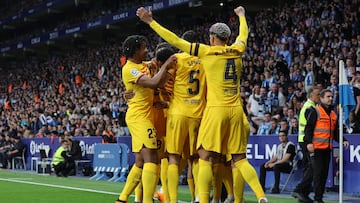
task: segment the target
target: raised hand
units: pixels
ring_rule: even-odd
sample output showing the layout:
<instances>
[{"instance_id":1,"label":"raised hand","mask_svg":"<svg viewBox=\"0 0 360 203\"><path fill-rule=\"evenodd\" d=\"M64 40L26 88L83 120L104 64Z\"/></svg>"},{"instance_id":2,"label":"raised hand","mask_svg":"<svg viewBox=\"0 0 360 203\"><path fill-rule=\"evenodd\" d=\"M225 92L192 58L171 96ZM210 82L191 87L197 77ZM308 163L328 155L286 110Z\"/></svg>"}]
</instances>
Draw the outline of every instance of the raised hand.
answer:
<instances>
[{"instance_id":1,"label":"raised hand","mask_svg":"<svg viewBox=\"0 0 360 203\"><path fill-rule=\"evenodd\" d=\"M149 24L153 21L151 8L150 6L148 10L147 10L143 7L141 7L137 9L136 14L140 19L142 21L148 24Z\"/></svg>"},{"instance_id":2,"label":"raised hand","mask_svg":"<svg viewBox=\"0 0 360 203\"><path fill-rule=\"evenodd\" d=\"M241 16L245 16L245 11L244 7L240 6L238 6L238 7L234 9L234 12L240 17Z\"/></svg>"}]
</instances>

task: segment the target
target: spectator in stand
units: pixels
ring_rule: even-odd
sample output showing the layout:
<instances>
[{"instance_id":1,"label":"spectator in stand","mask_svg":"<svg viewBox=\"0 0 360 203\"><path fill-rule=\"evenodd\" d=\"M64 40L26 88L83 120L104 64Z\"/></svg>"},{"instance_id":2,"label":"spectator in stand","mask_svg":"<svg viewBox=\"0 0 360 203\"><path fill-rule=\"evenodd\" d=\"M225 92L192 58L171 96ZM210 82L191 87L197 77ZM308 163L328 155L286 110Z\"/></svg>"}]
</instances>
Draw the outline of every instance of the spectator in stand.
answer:
<instances>
[{"instance_id":1,"label":"spectator in stand","mask_svg":"<svg viewBox=\"0 0 360 203\"><path fill-rule=\"evenodd\" d=\"M285 99L284 95L280 92L278 88L278 84L277 83L273 83L272 85L271 83L271 88L267 95L268 105L270 105L270 112L273 114L277 112L279 107L281 107L280 108L285 106Z\"/></svg>"},{"instance_id":2,"label":"spectator in stand","mask_svg":"<svg viewBox=\"0 0 360 203\"><path fill-rule=\"evenodd\" d=\"M115 135L112 130L112 126L109 124L108 124L102 134L102 142L103 144L112 143L117 143Z\"/></svg>"},{"instance_id":3,"label":"spectator in stand","mask_svg":"<svg viewBox=\"0 0 360 203\"><path fill-rule=\"evenodd\" d=\"M251 95L249 97L247 105L247 113L248 111L250 118L251 116L260 117L264 115L264 108L262 103L261 102L260 86L257 84L255 84Z\"/></svg>"},{"instance_id":4,"label":"spectator in stand","mask_svg":"<svg viewBox=\"0 0 360 203\"><path fill-rule=\"evenodd\" d=\"M270 128L271 113L266 111L263 117L253 117L251 118L252 120L256 125L258 127L256 135L266 135Z\"/></svg>"},{"instance_id":5,"label":"spectator in stand","mask_svg":"<svg viewBox=\"0 0 360 203\"><path fill-rule=\"evenodd\" d=\"M271 117L270 123L270 127L268 131L267 130L266 135L274 135L279 133L280 127L278 124L278 120L277 119L273 117L272 119Z\"/></svg>"},{"instance_id":6,"label":"spectator in stand","mask_svg":"<svg viewBox=\"0 0 360 203\"><path fill-rule=\"evenodd\" d=\"M261 87L263 87L267 89L271 89L269 88L274 84L276 84L276 79L271 75L270 70L266 69L264 71L264 75L265 77L263 81L262 79L262 83Z\"/></svg>"},{"instance_id":7,"label":"spectator in stand","mask_svg":"<svg viewBox=\"0 0 360 203\"><path fill-rule=\"evenodd\" d=\"M310 89L308 88L313 88L315 85L315 81L314 66L314 64L315 66L314 61L312 61L307 63L306 64L306 69L307 73L304 80L305 84L305 92L306 92Z\"/></svg>"},{"instance_id":8,"label":"spectator in stand","mask_svg":"<svg viewBox=\"0 0 360 203\"><path fill-rule=\"evenodd\" d=\"M285 60L287 64L287 66L291 66L292 64L292 60L291 51L290 53L288 46L289 48L288 44L283 44L282 47L281 51L279 53L283 60Z\"/></svg>"},{"instance_id":9,"label":"spectator in stand","mask_svg":"<svg viewBox=\"0 0 360 203\"><path fill-rule=\"evenodd\" d=\"M355 133L360 132L360 72L357 72L357 73L353 78L351 81L353 85L354 96L356 104L354 111L354 120L353 125L354 123L353 129Z\"/></svg>"},{"instance_id":10,"label":"spectator in stand","mask_svg":"<svg viewBox=\"0 0 360 203\"><path fill-rule=\"evenodd\" d=\"M291 85L289 87L288 85L287 92L287 96L286 101L287 103L291 101L294 96L296 96L294 87Z\"/></svg>"},{"instance_id":11,"label":"spectator in stand","mask_svg":"<svg viewBox=\"0 0 360 203\"><path fill-rule=\"evenodd\" d=\"M127 105L124 103L123 103L120 108L120 111L118 119L119 119L119 123L120 127L124 133L123 136L130 136L130 133L126 123L126 120L125 120L127 109Z\"/></svg>"},{"instance_id":12,"label":"spectator in stand","mask_svg":"<svg viewBox=\"0 0 360 203\"><path fill-rule=\"evenodd\" d=\"M279 128L279 132L282 131L287 132L285 133L290 134L289 130L290 130L289 124L286 118L284 118L280 120Z\"/></svg>"},{"instance_id":13,"label":"spectator in stand","mask_svg":"<svg viewBox=\"0 0 360 203\"><path fill-rule=\"evenodd\" d=\"M294 117L294 118L291 119L291 123L289 129L289 134L292 135L298 134L298 119Z\"/></svg>"}]
</instances>

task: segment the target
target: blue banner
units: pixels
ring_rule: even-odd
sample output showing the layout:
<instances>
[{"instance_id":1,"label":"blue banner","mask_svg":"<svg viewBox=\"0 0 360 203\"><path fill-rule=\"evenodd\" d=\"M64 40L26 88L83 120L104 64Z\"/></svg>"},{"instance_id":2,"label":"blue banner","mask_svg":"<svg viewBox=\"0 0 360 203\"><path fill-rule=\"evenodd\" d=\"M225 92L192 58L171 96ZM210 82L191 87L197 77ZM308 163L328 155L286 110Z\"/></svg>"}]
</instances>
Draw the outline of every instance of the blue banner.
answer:
<instances>
[{"instance_id":1,"label":"blue banner","mask_svg":"<svg viewBox=\"0 0 360 203\"><path fill-rule=\"evenodd\" d=\"M40 149L50 150L49 157L52 157L56 150L60 146L59 139L43 138L33 138L31 139L22 139L22 141L27 147L27 168L30 168L31 161L31 157L40 157ZM101 137L76 137L73 139L78 140L81 148L82 154L83 159L93 160L94 152L94 148L96 143L101 144ZM128 146L130 152L131 152L131 137L118 137L117 140L118 143L122 143ZM129 165L133 164L135 160L134 153L128 153L128 161Z\"/></svg>"},{"instance_id":2,"label":"blue banner","mask_svg":"<svg viewBox=\"0 0 360 203\"><path fill-rule=\"evenodd\" d=\"M22 11L18 13L16 13L6 18L0 20L0 25L5 25L10 24L14 21L19 20L25 20L26 17L30 17L32 15L42 12L47 12L47 9L54 8L60 5L62 5L66 3L71 3L75 1L71 0L51 0L53 1L48 1L44 3L42 3L24 11Z\"/></svg>"},{"instance_id":3,"label":"blue banner","mask_svg":"<svg viewBox=\"0 0 360 203\"><path fill-rule=\"evenodd\" d=\"M350 146L348 149L344 149L344 193L351 193L359 195L360 186L355 180L360 180L360 135L350 134L352 135L345 135L346 139L350 142ZM247 156L249 160L258 171L260 165L272 157L276 152L276 147L280 142L278 136L250 136L247 148ZM31 157L40 157L39 149L51 149L50 154L50 158L59 146L59 142L58 139L52 140L49 138L34 138L32 139L21 139L28 147L27 160L28 168L30 168ZM91 137L85 138L81 137L77 137L73 139L80 140L80 145L82 150L83 156L86 159L93 160L95 143L101 143L101 137ZM338 144L334 141L334 155L330 165L329 176L327 183L327 187L333 187L337 184L335 175L338 167L336 161ZM118 137L116 142L126 144L129 148L128 159L129 167L134 163L135 159L131 146L131 137ZM290 140L297 145L297 136L291 136L290 134L289 139ZM269 179L274 179L269 175Z\"/></svg>"},{"instance_id":4,"label":"blue banner","mask_svg":"<svg viewBox=\"0 0 360 203\"><path fill-rule=\"evenodd\" d=\"M93 159L93 167L119 167L120 165L120 155L121 151L119 145L117 144L96 144L94 149L94 153L95 155Z\"/></svg>"},{"instance_id":5,"label":"blue banner","mask_svg":"<svg viewBox=\"0 0 360 203\"><path fill-rule=\"evenodd\" d=\"M29 39L18 42L14 44L0 47L0 53L4 53L12 51L19 49L23 49L39 43L45 43L52 40L66 36L70 36L76 34L96 28L105 27L108 25L113 24L130 19L136 17L136 11L138 6L127 10L121 11L105 16L90 20L87 22L74 25L68 27L55 32L51 32ZM190 0L161 0L153 2L143 5L146 7L152 7L153 12L154 12L190 2Z\"/></svg>"}]
</instances>

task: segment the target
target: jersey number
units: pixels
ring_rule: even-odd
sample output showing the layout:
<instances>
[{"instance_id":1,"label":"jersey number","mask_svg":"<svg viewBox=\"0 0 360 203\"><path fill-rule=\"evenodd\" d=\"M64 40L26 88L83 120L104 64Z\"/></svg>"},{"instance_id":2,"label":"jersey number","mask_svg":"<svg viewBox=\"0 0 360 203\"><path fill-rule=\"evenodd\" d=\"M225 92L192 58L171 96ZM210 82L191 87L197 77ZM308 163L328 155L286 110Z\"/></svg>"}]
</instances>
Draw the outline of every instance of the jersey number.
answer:
<instances>
[{"instance_id":1,"label":"jersey number","mask_svg":"<svg viewBox=\"0 0 360 203\"><path fill-rule=\"evenodd\" d=\"M232 80L235 85L238 78L236 70L235 61L234 59L228 59L226 64L226 68L224 74L225 81L226 80Z\"/></svg>"},{"instance_id":2,"label":"jersey number","mask_svg":"<svg viewBox=\"0 0 360 203\"><path fill-rule=\"evenodd\" d=\"M199 79L195 78L195 75L198 74L199 74L199 70L193 70L190 72L189 81L190 84L195 83L196 88L195 89L194 91L192 88L188 88L188 93L191 95L197 95L199 92L200 87L200 83Z\"/></svg>"},{"instance_id":3,"label":"jersey number","mask_svg":"<svg viewBox=\"0 0 360 203\"><path fill-rule=\"evenodd\" d=\"M148 138L154 138L155 136L154 135L154 131L155 129L148 128L147 130L148 132Z\"/></svg>"}]
</instances>

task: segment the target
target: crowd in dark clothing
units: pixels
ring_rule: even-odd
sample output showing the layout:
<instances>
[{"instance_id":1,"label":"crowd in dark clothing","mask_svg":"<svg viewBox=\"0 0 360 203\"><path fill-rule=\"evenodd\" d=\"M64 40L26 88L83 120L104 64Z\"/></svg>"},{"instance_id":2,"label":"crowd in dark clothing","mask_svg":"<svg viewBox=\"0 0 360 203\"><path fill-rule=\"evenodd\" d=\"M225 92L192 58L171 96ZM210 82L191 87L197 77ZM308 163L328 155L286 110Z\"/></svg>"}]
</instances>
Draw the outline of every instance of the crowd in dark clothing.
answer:
<instances>
[{"instance_id":1,"label":"crowd in dark clothing","mask_svg":"<svg viewBox=\"0 0 360 203\"><path fill-rule=\"evenodd\" d=\"M109 15L113 13L125 10L138 5L143 5L144 3L151 2L151 0L140 0L130 1L122 0L100 1L92 0L85 4L78 3L75 1L67 1L67 5L70 2L70 6L66 7L65 16L63 13L59 14L56 12L47 12L46 17L37 19L36 24L32 29L25 28L32 26L31 22L27 22L29 25L24 26L24 28L17 29L13 29L9 32L4 31L0 41L2 45L10 45L16 43L21 40L27 40L34 37L37 37L44 34L60 30L76 24L87 22L90 20L95 20L103 16ZM0 20L13 15L18 13L27 11L45 1L43 0L34 1L20 1L19 4L9 3L4 3L4 12L1 13L4 15ZM65 4L65 1L59 5ZM56 7L52 10L56 11ZM27 17L31 19L31 16ZM14 11L10 13L9 11Z\"/></svg>"},{"instance_id":2,"label":"crowd in dark clothing","mask_svg":"<svg viewBox=\"0 0 360 203\"><path fill-rule=\"evenodd\" d=\"M0 167L3 168L9 168L13 167L12 164L14 157L22 156L23 151L27 148L26 147L21 141L21 137L13 134L4 133L6 134L1 134L0 139Z\"/></svg>"},{"instance_id":3,"label":"crowd in dark clothing","mask_svg":"<svg viewBox=\"0 0 360 203\"><path fill-rule=\"evenodd\" d=\"M306 88L313 86L330 89L338 99L338 61L344 59L348 80L354 88L357 105L352 118L360 118L360 28L359 21L360 7L356 1L336 1L314 0L270 8L259 12L254 17L249 16L248 21L250 32L247 49L245 54L241 79L241 95L252 125L251 134L266 134L277 133L281 128L296 133L296 120L302 105L306 100ZM24 137L50 137L54 134L69 134L73 136L101 136L110 125L115 136L129 135L123 128L124 115L119 108L127 105L123 97L124 89L121 78L121 42L109 40L103 46L69 53L64 56L54 55L45 61L38 58L30 60L19 69L9 70L1 76L8 82L2 82L3 93L1 97L0 128L1 133L14 131ZM200 34L199 41L208 42L208 29L214 21L226 22L233 29L232 42L237 35L238 20L230 12L217 15L209 15L201 19L202 25L184 26L175 30L179 35L189 28ZM151 51L161 40L153 33L147 33ZM360 132L360 127L356 128L357 124L353 121L354 132Z\"/></svg>"}]
</instances>

